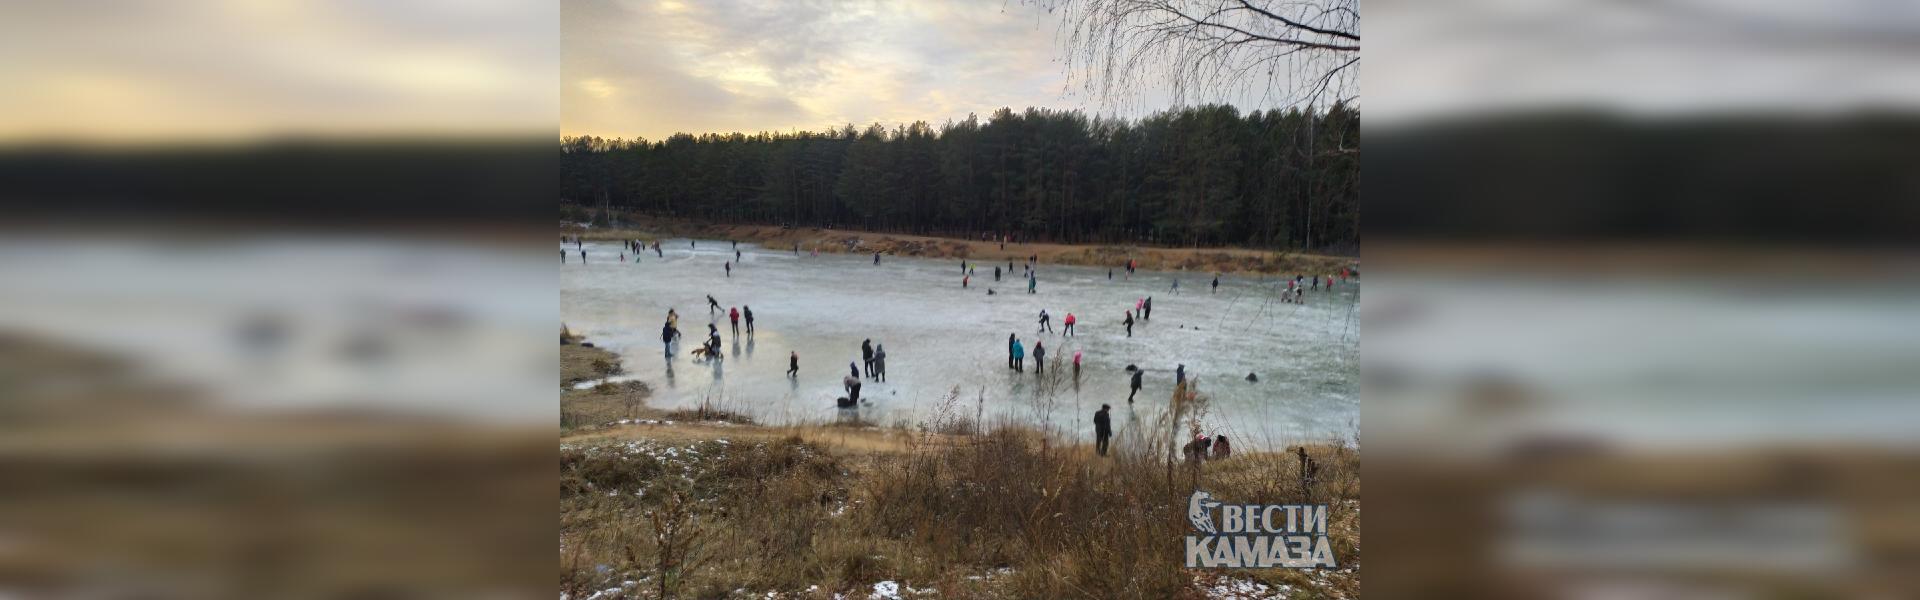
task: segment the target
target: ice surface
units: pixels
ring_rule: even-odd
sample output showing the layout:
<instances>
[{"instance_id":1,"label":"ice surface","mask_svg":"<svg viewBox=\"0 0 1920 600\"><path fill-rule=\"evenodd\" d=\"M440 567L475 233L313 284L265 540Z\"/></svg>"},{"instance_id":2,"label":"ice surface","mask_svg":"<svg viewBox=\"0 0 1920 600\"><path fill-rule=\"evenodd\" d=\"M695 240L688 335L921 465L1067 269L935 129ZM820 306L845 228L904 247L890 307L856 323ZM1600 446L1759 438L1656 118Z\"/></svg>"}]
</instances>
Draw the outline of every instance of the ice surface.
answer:
<instances>
[{"instance_id":1,"label":"ice surface","mask_svg":"<svg viewBox=\"0 0 1920 600\"><path fill-rule=\"evenodd\" d=\"M1304 305L1281 303L1285 277L1222 277L1218 294L1209 293L1210 272L1138 272L1129 280L1118 268L1109 282L1105 268L1040 265L1037 294L1026 294L1019 263L994 283L991 263L976 263L970 288L961 289L961 260L886 257L875 267L870 254L812 256L742 244L743 257L728 278L722 264L735 258L727 241L701 240L693 250L685 239L663 241L664 259L649 252L620 263L619 243L587 243L589 262L583 266L572 246L562 271L562 321L597 345L621 352L627 374L651 385L657 408L692 407L707 398L767 423L831 421L849 364L861 362L860 343L867 338L887 351L888 382L866 381L861 396L874 401L863 415L882 424L919 421L956 385L961 389L960 412L970 417L982 392L985 417L1051 424L1076 436L1091 437L1091 414L1103 403L1113 404L1115 430L1125 430L1134 416L1148 422L1167 404L1181 362L1211 400L1208 426L1254 448L1351 434L1358 421L1358 281L1306 292ZM1046 345L1050 367L1070 375L1073 352L1083 353L1078 387L1070 377L1049 395L1031 367L1034 342ZM693 360L688 353L706 338L708 321L719 325L726 358L717 364ZM684 339L671 358L665 357L659 335L669 307L677 310ZM724 309L751 305L756 318L756 334L733 336ZM1029 367L1023 375L1007 368L1007 336L1012 332L1027 345ZM1137 323L1131 340L1121 324L1125 311L1150 294L1154 319ZM1129 363L1148 370L1131 417L1128 412ZM1051 314L1055 333L1035 333L1042 308ZM789 351L799 352L799 379L786 378ZM1076 336L1062 335L1066 314L1077 315ZM724 308L709 315L705 298L711 293ZM1170 290L1173 279L1182 281L1179 295Z\"/></svg>"}]
</instances>

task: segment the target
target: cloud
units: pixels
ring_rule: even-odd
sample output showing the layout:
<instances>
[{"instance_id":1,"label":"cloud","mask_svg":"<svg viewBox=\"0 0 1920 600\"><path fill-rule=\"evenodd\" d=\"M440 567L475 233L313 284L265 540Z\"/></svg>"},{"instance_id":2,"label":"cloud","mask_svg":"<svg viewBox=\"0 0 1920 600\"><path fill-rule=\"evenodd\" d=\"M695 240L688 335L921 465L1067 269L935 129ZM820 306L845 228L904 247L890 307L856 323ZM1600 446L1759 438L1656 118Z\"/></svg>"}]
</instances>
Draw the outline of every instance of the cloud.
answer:
<instances>
[{"instance_id":1,"label":"cloud","mask_svg":"<svg viewBox=\"0 0 1920 600\"><path fill-rule=\"evenodd\" d=\"M558 68L557 6L532 0L491 2L340 0L247 1L89 0L74 2L0 3L0 76L14 93L0 94L0 139L55 138L119 141L245 138L288 133L331 134L496 133L550 131L558 115L558 95L552 84Z\"/></svg>"},{"instance_id":2,"label":"cloud","mask_svg":"<svg viewBox=\"0 0 1920 600\"><path fill-rule=\"evenodd\" d=\"M1005 107L1087 108L1066 94L1065 75L1056 59L1053 23L1024 5L952 0L901 1L809 0L782 2L755 0L565 0L562 10L563 86L562 133L661 139L676 132L819 130L847 123L941 121ZM600 83L604 82L618 93L599 94Z\"/></svg>"}]
</instances>

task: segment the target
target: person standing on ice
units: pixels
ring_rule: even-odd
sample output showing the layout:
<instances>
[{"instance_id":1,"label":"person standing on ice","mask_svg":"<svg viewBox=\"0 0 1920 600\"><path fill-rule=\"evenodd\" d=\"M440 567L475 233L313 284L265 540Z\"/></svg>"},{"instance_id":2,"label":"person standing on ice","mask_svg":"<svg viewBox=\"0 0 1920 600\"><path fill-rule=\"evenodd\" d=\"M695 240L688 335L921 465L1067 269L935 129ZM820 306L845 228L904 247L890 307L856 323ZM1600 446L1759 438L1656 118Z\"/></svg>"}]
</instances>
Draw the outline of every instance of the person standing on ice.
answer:
<instances>
[{"instance_id":1,"label":"person standing on ice","mask_svg":"<svg viewBox=\"0 0 1920 600\"><path fill-rule=\"evenodd\" d=\"M1022 345L1016 340L1012 346L1012 351L1015 371L1019 372L1024 372L1024 363L1025 351Z\"/></svg>"},{"instance_id":2,"label":"person standing on ice","mask_svg":"<svg viewBox=\"0 0 1920 600\"><path fill-rule=\"evenodd\" d=\"M1074 331L1074 327L1076 323L1076 317L1069 311L1064 320L1064 325L1063 334L1067 336L1072 336Z\"/></svg>"},{"instance_id":3,"label":"person standing on ice","mask_svg":"<svg viewBox=\"0 0 1920 600\"><path fill-rule=\"evenodd\" d=\"M732 331L732 335L737 338L739 334L740 317L740 313L737 308L729 309L729 313Z\"/></svg>"},{"instance_id":4,"label":"person standing on ice","mask_svg":"<svg viewBox=\"0 0 1920 600\"><path fill-rule=\"evenodd\" d=\"M754 332L754 316L749 306L742 306L748 335L752 336Z\"/></svg>"},{"instance_id":5,"label":"person standing on ice","mask_svg":"<svg viewBox=\"0 0 1920 600\"><path fill-rule=\"evenodd\" d=\"M876 380L882 382L886 381L886 353L884 349L884 344L876 345L874 356L874 369L876 373Z\"/></svg>"},{"instance_id":6,"label":"person standing on ice","mask_svg":"<svg viewBox=\"0 0 1920 600\"><path fill-rule=\"evenodd\" d=\"M1127 337L1131 338L1132 334L1132 330L1135 322L1132 311L1127 311L1124 323L1126 330Z\"/></svg>"},{"instance_id":7,"label":"person standing on ice","mask_svg":"<svg viewBox=\"0 0 1920 600\"><path fill-rule=\"evenodd\" d=\"M861 346L862 350L863 364L868 377L874 377L874 368L873 364L874 358L874 352L870 338L863 341Z\"/></svg>"},{"instance_id":8,"label":"person standing on ice","mask_svg":"<svg viewBox=\"0 0 1920 600\"><path fill-rule=\"evenodd\" d=\"M1014 354L1014 347L1017 342L1017 338L1015 334L1010 333L1008 340L1008 365L1009 369L1013 369L1016 367Z\"/></svg>"},{"instance_id":9,"label":"person standing on ice","mask_svg":"<svg viewBox=\"0 0 1920 600\"><path fill-rule=\"evenodd\" d=\"M797 373L799 368L798 362L797 351L792 351L790 354L790 366L786 373L788 377L793 378L797 377Z\"/></svg>"},{"instance_id":10,"label":"person standing on ice","mask_svg":"<svg viewBox=\"0 0 1920 600\"><path fill-rule=\"evenodd\" d=\"M1036 375L1043 374L1044 370L1044 361L1046 353L1043 343L1036 341L1034 352L1034 356L1036 360Z\"/></svg>"},{"instance_id":11,"label":"person standing on ice","mask_svg":"<svg viewBox=\"0 0 1920 600\"><path fill-rule=\"evenodd\" d=\"M726 277L730 278L731 274L731 261L725 263L725 267Z\"/></svg>"},{"instance_id":12,"label":"person standing on ice","mask_svg":"<svg viewBox=\"0 0 1920 600\"><path fill-rule=\"evenodd\" d=\"M1212 281L1211 287L1212 287L1212 293L1216 293L1219 286L1219 276L1217 272Z\"/></svg>"},{"instance_id":13,"label":"person standing on ice","mask_svg":"<svg viewBox=\"0 0 1920 600\"><path fill-rule=\"evenodd\" d=\"M1029 294L1036 294L1037 278L1037 274L1029 270L1028 277L1028 288Z\"/></svg>"}]
</instances>

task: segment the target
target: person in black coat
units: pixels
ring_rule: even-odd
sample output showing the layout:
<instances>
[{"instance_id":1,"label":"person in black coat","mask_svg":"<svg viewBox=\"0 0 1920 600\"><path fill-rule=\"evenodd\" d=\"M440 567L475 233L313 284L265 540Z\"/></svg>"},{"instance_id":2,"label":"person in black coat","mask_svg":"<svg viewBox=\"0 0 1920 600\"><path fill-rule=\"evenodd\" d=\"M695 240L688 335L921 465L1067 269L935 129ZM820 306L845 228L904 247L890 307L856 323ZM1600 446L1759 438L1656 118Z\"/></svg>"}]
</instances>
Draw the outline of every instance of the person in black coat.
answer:
<instances>
[{"instance_id":1,"label":"person in black coat","mask_svg":"<svg viewBox=\"0 0 1920 600\"><path fill-rule=\"evenodd\" d=\"M1094 423L1097 442L1096 449L1099 456L1106 456L1112 432L1110 422L1109 405L1103 404L1101 409L1094 414Z\"/></svg>"}]
</instances>

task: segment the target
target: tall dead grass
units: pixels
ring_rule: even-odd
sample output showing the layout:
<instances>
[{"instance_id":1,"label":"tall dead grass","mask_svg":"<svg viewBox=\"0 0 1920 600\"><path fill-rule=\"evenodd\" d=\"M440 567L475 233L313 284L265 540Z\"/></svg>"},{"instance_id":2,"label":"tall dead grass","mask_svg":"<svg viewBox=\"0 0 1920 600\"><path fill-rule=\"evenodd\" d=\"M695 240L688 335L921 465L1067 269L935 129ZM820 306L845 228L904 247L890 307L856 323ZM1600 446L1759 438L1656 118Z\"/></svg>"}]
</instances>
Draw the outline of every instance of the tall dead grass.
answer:
<instances>
[{"instance_id":1,"label":"tall dead grass","mask_svg":"<svg viewBox=\"0 0 1920 600\"><path fill-rule=\"evenodd\" d=\"M1299 462L1293 453L1249 452L1195 465L1178 459L1178 446L1205 414L1204 397L1182 385L1171 408L1103 458L1042 431L1005 424L982 427L956 388L900 452L834 453L795 437L764 443L697 442L685 450L568 449L562 455L562 591L617 590L601 597L659 597L661 576L675 577L673 594L692 597L721 596L743 589L758 596L770 591L801 597L863 591L875 581L891 580L946 596L1034 598L1201 598L1194 572L1183 569L1182 538L1192 532L1185 515L1187 497L1198 488L1235 503L1323 503L1332 505L1331 532L1337 557L1345 567L1358 566L1358 453L1344 443L1306 447L1321 470L1303 487ZM679 510L675 498L690 498L701 539L679 542L712 554L664 560L653 522L662 511ZM1268 569L1236 571L1233 576L1322 591L1324 596L1357 596L1357 578L1310 577L1301 571ZM685 573L663 573L658 565L676 561L700 566Z\"/></svg>"}]
</instances>

